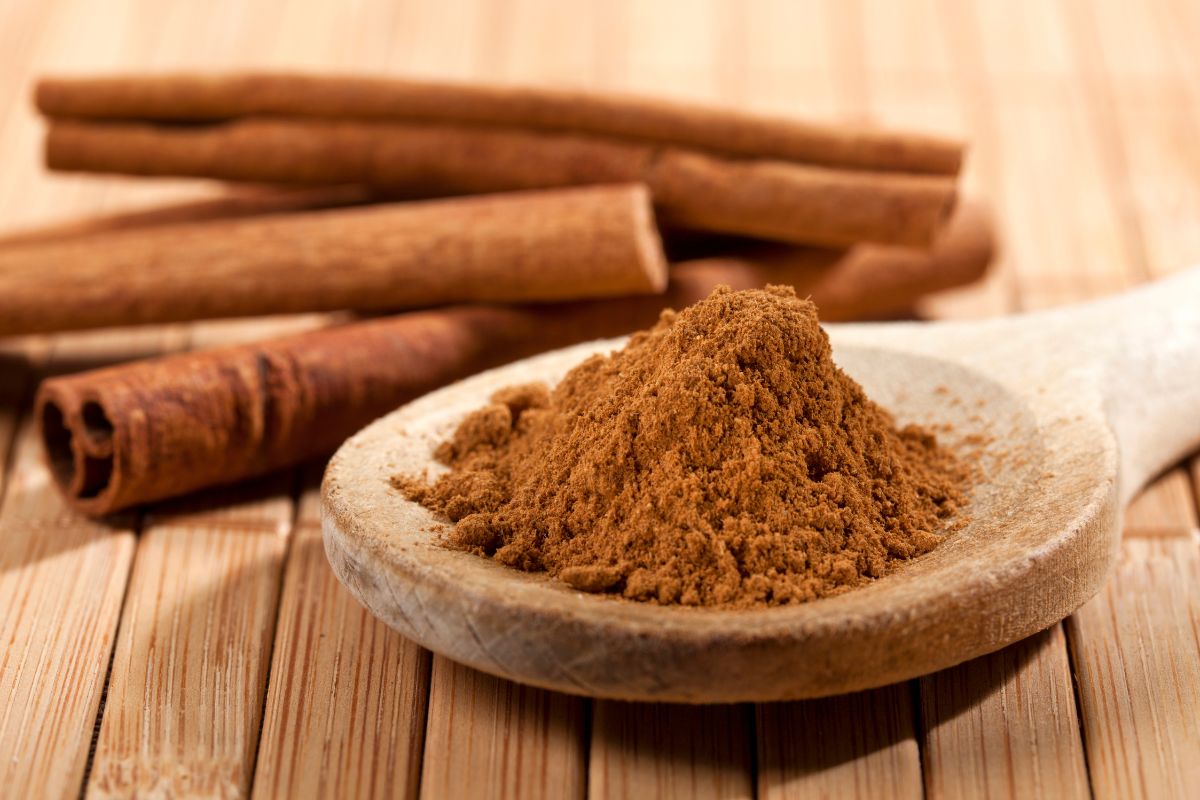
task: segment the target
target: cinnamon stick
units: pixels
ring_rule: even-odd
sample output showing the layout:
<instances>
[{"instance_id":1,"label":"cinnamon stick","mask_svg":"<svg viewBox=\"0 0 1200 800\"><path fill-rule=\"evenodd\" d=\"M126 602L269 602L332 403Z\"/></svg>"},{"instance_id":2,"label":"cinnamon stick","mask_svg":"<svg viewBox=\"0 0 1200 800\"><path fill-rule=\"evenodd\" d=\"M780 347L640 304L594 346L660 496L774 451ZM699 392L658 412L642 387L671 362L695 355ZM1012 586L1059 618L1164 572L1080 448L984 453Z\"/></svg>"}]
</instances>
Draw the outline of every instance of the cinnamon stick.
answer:
<instances>
[{"instance_id":1,"label":"cinnamon stick","mask_svg":"<svg viewBox=\"0 0 1200 800\"><path fill-rule=\"evenodd\" d=\"M462 306L377 319L251 344L193 352L49 379L38 390L37 413L52 473L74 506L89 514L101 514L209 486L237 481L329 452L359 427L402 403L443 384L506 361L580 341L628 332L652 323L664 306L682 307L703 298L719 282L739 289L788 282L817 301L825 318L841 319L880 310L887 302L900 309L933 281L973 279L984 270L991 253L990 231L981 213L960 214L928 254L891 248L861 247L840 255L783 249L751 259L729 256L676 264L666 295L519 307Z\"/></svg>"},{"instance_id":2,"label":"cinnamon stick","mask_svg":"<svg viewBox=\"0 0 1200 800\"><path fill-rule=\"evenodd\" d=\"M787 242L842 247L864 241L926 247L951 210L957 194L954 177L843 170L778 161L728 159L699 152L617 139L473 125L248 118L212 125L176 126L102 122L52 121L46 141L46 162L51 169L303 184L360 183L418 194L436 195L477 193L601 183L642 181L649 186L656 205L666 218L703 229L763 237Z\"/></svg>"},{"instance_id":3,"label":"cinnamon stick","mask_svg":"<svg viewBox=\"0 0 1200 800\"><path fill-rule=\"evenodd\" d=\"M344 309L401 309L460 302L541 302L662 292L667 283L667 269L645 186L633 184L552 190L162 225L0 248L0 335L47 332L118 325Z\"/></svg>"},{"instance_id":4,"label":"cinnamon stick","mask_svg":"<svg viewBox=\"0 0 1200 800\"><path fill-rule=\"evenodd\" d=\"M960 170L962 145L942 138L827 124L817 124L780 117L750 114L658 99L548 89L468 85L364 77L247 73L222 75L117 76L86 78L46 78L37 83L36 106L47 116L100 119L210 121L249 116L290 116L344 119L449 122L521 127L560 132L578 132L690 147L725 155L794 161L842 168L952 175Z\"/></svg>"}]
</instances>

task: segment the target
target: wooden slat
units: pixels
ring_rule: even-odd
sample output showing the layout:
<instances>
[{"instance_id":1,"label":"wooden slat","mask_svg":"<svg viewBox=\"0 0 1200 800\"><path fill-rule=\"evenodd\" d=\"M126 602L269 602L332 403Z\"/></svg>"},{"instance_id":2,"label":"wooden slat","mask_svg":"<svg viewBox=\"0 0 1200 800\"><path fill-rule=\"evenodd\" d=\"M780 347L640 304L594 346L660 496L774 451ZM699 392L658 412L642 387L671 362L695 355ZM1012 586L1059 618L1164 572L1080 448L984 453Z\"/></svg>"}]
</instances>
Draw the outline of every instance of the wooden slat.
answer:
<instances>
[{"instance_id":1,"label":"wooden slat","mask_svg":"<svg viewBox=\"0 0 1200 800\"><path fill-rule=\"evenodd\" d=\"M150 793L236 796L248 793L255 765L284 561L293 519L291 476L284 474L246 488L215 492L161 509L148 526L139 546L111 684L89 788L92 796ZM143 67L168 59L178 67L212 67L241 65L252 49L266 62L274 55L302 55L303 63L318 68L331 66L341 54L367 61L360 42L352 41L356 21L340 13L321 18L316 7L255 5L248 7L236 0L218 0L214 4L184 8L156 4L130 35L143 50L130 59ZM293 322L237 323L197 327L192 344L200 346L273 334ZM192 188L179 181L142 189L162 196ZM279 27L294 24L288 36L277 38Z\"/></svg>"},{"instance_id":2,"label":"wooden slat","mask_svg":"<svg viewBox=\"0 0 1200 800\"><path fill-rule=\"evenodd\" d=\"M1170 471L1149 486L1132 501L1125 514L1125 536L1152 535L1157 531L1172 531L1182 527L1194 527L1200 524L1197 514L1193 486L1188 472L1184 467Z\"/></svg>"},{"instance_id":3,"label":"wooden slat","mask_svg":"<svg viewBox=\"0 0 1200 800\"><path fill-rule=\"evenodd\" d=\"M594 703L588 778L588 797L592 799L639 798L753 798L753 708L745 705L691 706L598 701Z\"/></svg>"},{"instance_id":4,"label":"wooden slat","mask_svg":"<svg viewBox=\"0 0 1200 800\"><path fill-rule=\"evenodd\" d=\"M89 797L169 796L174 797L236 797L248 793L263 704L283 559L291 526L291 504L287 475L170 505L149 517L139 541L112 666L111 678L87 793Z\"/></svg>"},{"instance_id":5,"label":"wooden slat","mask_svg":"<svg viewBox=\"0 0 1200 800\"><path fill-rule=\"evenodd\" d=\"M255 797L302 798L354 798L415 796L419 781L424 737L430 663L429 653L400 636L370 615L338 582L326 559L321 539L317 468L313 470L301 501L281 595L279 617L254 784Z\"/></svg>"},{"instance_id":6,"label":"wooden slat","mask_svg":"<svg viewBox=\"0 0 1200 800\"><path fill-rule=\"evenodd\" d=\"M585 728L587 703L581 699L508 682L476 671L434 655L420 795L429 798L579 798L584 797L587 768Z\"/></svg>"},{"instance_id":7,"label":"wooden slat","mask_svg":"<svg viewBox=\"0 0 1200 800\"><path fill-rule=\"evenodd\" d=\"M1067 19L1064 29L1068 31L1071 48L1077 64L1078 87L1082 89L1083 103L1091 129L1090 139L1095 142L1100 156L1098 165L1105 192L1114 201L1116 215L1123 234L1119 253L1129 270L1139 279L1143 280L1151 276L1150 259L1142 223L1132 199L1135 195L1133 174L1125 141L1118 123L1116 101L1096 28L1093 8L1065 0L1060 5Z\"/></svg>"},{"instance_id":8,"label":"wooden slat","mask_svg":"<svg viewBox=\"0 0 1200 800\"><path fill-rule=\"evenodd\" d=\"M753 4L739 4L745 16L745 39L751 44L746 50L746 73L744 95L738 98L738 104L770 113L786 114L812 119L831 119L847 112L836 86L837 77L829 71L834 56L830 32L834 24L830 19L833 10L828 2L797 3L792 0L762 0ZM659 81L646 76L646 89L659 85Z\"/></svg>"},{"instance_id":9,"label":"wooden slat","mask_svg":"<svg viewBox=\"0 0 1200 800\"><path fill-rule=\"evenodd\" d=\"M1200 226L1193 224L1200 212L1200 185L1195 176L1200 164L1195 143L1200 132L1200 84L1187 71L1188 60L1194 58L1195 42L1185 38L1187 14L1176 8L1157 8L1155 3L1145 3L1136 13L1125 3L1108 0L1090 5L1092 55L1102 73L1094 84L1106 96L1129 176L1129 206L1143 237L1149 274L1162 275L1200 262Z\"/></svg>"},{"instance_id":10,"label":"wooden slat","mask_svg":"<svg viewBox=\"0 0 1200 800\"><path fill-rule=\"evenodd\" d=\"M1009 313L1020 308L1013 254L1006 244L1009 221L1020 201L1021 188L1004 168L1000 137L992 88L982 51L985 27L980 24L978 9L968 2L942 2L925 18L927 29L934 38L921 52L944 53L943 60L930 65L935 69L942 63L963 120L963 129L968 145L962 180L963 191L977 196L986 202L993 216L998 246L989 274L980 285L965 288L931 298L920 304L921 309L935 317L972 318ZM868 50L873 53L889 41L886 31L878 31ZM906 59L920 57L911 50L905 52Z\"/></svg>"},{"instance_id":11,"label":"wooden slat","mask_svg":"<svg viewBox=\"0 0 1200 800\"><path fill-rule=\"evenodd\" d=\"M920 760L908 684L899 684L872 691L795 703L761 705L758 709L758 796L764 800L800 800L804 798L921 798L923 794Z\"/></svg>"},{"instance_id":12,"label":"wooden slat","mask_svg":"<svg viewBox=\"0 0 1200 800\"><path fill-rule=\"evenodd\" d=\"M1146 490L1131 508L1116 575L1099 595L1066 622L1076 667L1086 745L1094 792L1098 797L1181 796L1193 792L1200 774L1200 727L1197 720L1200 655L1197 643L1200 558L1195 539L1196 506L1185 471L1173 470ZM1182 220L1200 209L1200 192L1194 180L1179 177L1194 168L1194 145L1184 143L1200 131L1195 107L1187 108L1195 88L1182 84L1160 20L1123 4L1099 3L1089 7L1066 3L1072 42L1084 80L1085 96L1104 156L1104 175L1120 205L1129 269L1142 277L1162 274L1185 265L1178 262L1200 254L1200 241Z\"/></svg>"},{"instance_id":13,"label":"wooden slat","mask_svg":"<svg viewBox=\"0 0 1200 800\"><path fill-rule=\"evenodd\" d=\"M414 796L420 776L430 667L429 654L391 631L362 608L337 581L326 560L321 539L318 483L321 468L311 467L299 508L280 599L276 638L255 773L254 795L265 797L385 797ZM429 56L444 65L469 48L428 48L430 31L439 30L438 19L455 11L448 5L411 7L403 25L395 5L378 3L357 7L351 20L337 7L318 9L291 3L266 26L278 30L262 59L269 65L353 68L382 72ZM209 336L226 342L246 332L235 326L233 338L221 327L209 326ZM288 320L289 327L301 328L322 322L317 316ZM460 8L458 20L470 16Z\"/></svg>"},{"instance_id":14,"label":"wooden slat","mask_svg":"<svg viewBox=\"0 0 1200 800\"><path fill-rule=\"evenodd\" d=\"M1075 657L1088 761L1096 798L1192 797L1200 783L1200 633L1200 534L1195 530L1178 529L1175 536L1125 539L1117 571L1103 592L1068 619L1067 627Z\"/></svg>"},{"instance_id":15,"label":"wooden slat","mask_svg":"<svg viewBox=\"0 0 1200 800\"><path fill-rule=\"evenodd\" d=\"M42 458L35 420L27 417L20 427L0 516L0 654L0 785L7 796L75 797L79 794L134 550L135 516L125 515L98 522L80 518L65 505ZM111 360L113 353L157 349L165 340L163 331L137 333L117 332L94 336L73 346L58 344L50 357L58 369L69 363L95 364Z\"/></svg>"},{"instance_id":16,"label":"wooden slat","mask_svg":"<svg viewBox=\"0 0 1200 800\"><path fill-rule=\"evenodd\" d=\"M993 655L920 679L921 710L925 729L924 756L927 794L930 798L987 797L1088 797L1088 785L1068 659L1061 626L1056 625L1048 631L1025 640Z\"/></svg>"},{"instance_id":17,"label":"wooden slat","mask_svg":"<svg viewBox=\"0 0 1200 800\"><path fill-rule=\"evenodd\" d=\"M1091 152L1075 143L1062 148L1066 134L1078 126L1079 110L1038 96L1031 102L1023 93L1025 68L1052 75L1058 68L1055 40L1038 38L1047 27L1030 24L1021 16L1039 13L1033 5L943 2L943 33L963 74L959 81L982 156L981 173L985 195L995 199L1002 224L1003 268L1012 274L1007 303L1023 307L1036 307L1079 298L1089 292L1088 285L1066 280L1059 295L1047 294L1045 278L1077 267L1069 249L1078 246L1069 223L1060 219L1080 206L1043 189L1030 195L1048 164L1068 175L1086 175ZM923 733L924 783L929 797L1087 796L1088 784L1078 726L1067 648L1060 626L996 653L918 681ZM1089 278L1105 266L1111 274L1123 275L1117 262L1094 256L1090 248L1086 257ZM1104 196L1077 213L1103 215L1110 209ZM1050 215L1038 203L1057 204ZM1028 133L1036 124L1038 136Z\"/></svg>"},{"instance_id":18,"label":"wooden slat","mask_svg":"<svg viewBox=\"0 0 1200 800\"><path fill-rule=\"evenodd\" d=\"M6 797L74 798L78 795L134 549L133 520L128 517L102 524L74 517L63 505L40 455L40 444L33 426L26 422L19 437L8 488L0 515L0 675L0 784Z\"/></svg>"}]
</instances>

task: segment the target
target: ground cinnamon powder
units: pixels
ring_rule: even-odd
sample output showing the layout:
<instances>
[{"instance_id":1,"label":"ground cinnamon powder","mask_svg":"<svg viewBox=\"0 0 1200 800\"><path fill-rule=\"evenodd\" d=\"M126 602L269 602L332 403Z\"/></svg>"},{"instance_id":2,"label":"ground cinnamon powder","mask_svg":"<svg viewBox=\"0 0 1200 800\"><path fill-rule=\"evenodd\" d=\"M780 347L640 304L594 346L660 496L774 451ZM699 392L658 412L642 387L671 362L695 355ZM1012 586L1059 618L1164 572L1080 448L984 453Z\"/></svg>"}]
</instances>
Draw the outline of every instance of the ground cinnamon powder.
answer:
<instances>
[{"instance_id":1,"label":"ground cinnamon powder","mask_svg":"<svg viewBox=\"0 0 1200 800\"><path fill-rule=\"evenodd\" d=\"M665 312L656 327L635 335L622 351L591 358L570 372L553 391L540 383L498 391L490 404L468 416L436 455L452 469L433 484L401 476L394 481L405 494L456 522L446 539L450 546L475 552L521 570L546 571L577 589L666 604L741 606L781 605L811 600L860 586L936 546L965 497L968 470L927 431L913 425L901 428L832 362L830 346L813 305L784 286L736 293L724 287L681 313Z\"/></svg>"}]
</instances>

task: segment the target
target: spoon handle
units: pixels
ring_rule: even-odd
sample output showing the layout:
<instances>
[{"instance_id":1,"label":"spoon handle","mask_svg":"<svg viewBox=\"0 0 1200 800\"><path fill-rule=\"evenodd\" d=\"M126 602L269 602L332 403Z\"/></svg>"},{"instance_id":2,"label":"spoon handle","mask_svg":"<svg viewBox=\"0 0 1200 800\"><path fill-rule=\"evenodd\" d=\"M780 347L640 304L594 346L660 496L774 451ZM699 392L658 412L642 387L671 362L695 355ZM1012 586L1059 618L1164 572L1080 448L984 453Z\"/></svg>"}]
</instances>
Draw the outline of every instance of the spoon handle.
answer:
<instances>
[{"instance_id":1,"label":"spoon handle","mask_svg":"<svg viewBox=\"0 0 1200 800\"><path fill-rule=\"evenodd\" d=\"M1090 362L1098 368L1099 389L1121 450L1122 500L1126 501L1148 480L1200 446L1200 267L1194 267L1165 279L1099 302L1059 312L1071 325L1070 337L1082 363Z\"/></svg>"}]
</instances>

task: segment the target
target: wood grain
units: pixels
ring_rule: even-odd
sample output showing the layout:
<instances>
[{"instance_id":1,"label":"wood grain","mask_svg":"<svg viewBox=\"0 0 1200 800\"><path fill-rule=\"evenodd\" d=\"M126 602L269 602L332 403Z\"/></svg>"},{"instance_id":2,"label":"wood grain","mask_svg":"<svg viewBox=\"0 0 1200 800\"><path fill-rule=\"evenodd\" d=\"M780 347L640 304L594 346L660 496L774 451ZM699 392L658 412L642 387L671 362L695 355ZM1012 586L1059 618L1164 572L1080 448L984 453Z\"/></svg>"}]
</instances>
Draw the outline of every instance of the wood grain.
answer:
<instances>
[{"instance_id":1,"label":"wood grain","mask_svg":"<svg viewBox=\"0 0 1200 800\"><path fill-rule=\"evenodd\" d=\"M974 315L1054 303L1127 284L1128 225L1138 226L1148 269L1155 276L1200 259L1198 156L1200 12L1188 1L1015 3L998 0L865 0L851 8L836 2L681 0L651 4L583 3L570 7L542 0L451 0L436 4L359 3L345 9L301 3L221 1L192 5L56 0L0 3L0 46L7 67L0 79L0 148L9 155L0 191L5 228L108 207L142 206L204 192L195 186L45 178L36 153L41 130L27 107L28 81L42 72L208 67L344 68L439 78L482 77L641 90L701 99L720 99L783 113L868 116L909 126L960 125L973 141L965 185L993 201L1006 248L988 286L928 305L938 314ZM129 528L103 529L68 516L38 481L35 450L29 438L11 455L9 492L0 510L0 700L0 782L5 794L77 795L107 659L95 655L110 649L134 542ZM1092 671L1097 680L1082 686L1087 747L1102 743L1131 771L1145 755L1147 725L1178 704L1158 678L1123 696L1112 695L1106 672ZM1189 496L1176 473L1136 503L1128 520L1141 545L1187 554L1178 536ZM939 726L939 769L1014 734L1043 712L1028 706L1002 708L1004 737L980 729L1004 692L978 698L978 711L957 716L971 735L950 737L949 722ZM1111 623L1100 632L1088 627L1089 647L1137 665L1172 663L1178 639L1119 636ZM333 711L328 733L291 734L296 717L263 744L301 738L296 753L336 747L344 719ZM1178 603L1178 572L1143 570L1136 588L1159 602ZM329 651L292 651L278 645L271 670L310 674ZM372 672L345 701L350 710L388 685ZM1200 748L1184 735L1169 742L1183 765L1200 762ZM1075 18L1090 15L1088 55L1080 61ZM16 402L0 401L0 434L20 421ZM365 762L354 786L392 786ZM304 630L323 644L332 634L323 618ZM463 729L482 743L508 727ZM838 768L862 772L879 751ZM1120 614L1128 613L1136 594L1121 594ZM832 745L831 723L812 731ZM1113 152L1127 177L1114 181ZM788 743L762 738L760 710L760 748ZM327 613L314 602L297 613ZM280 705L304 690L289 686ZM1080 95L1080 64L1090 73ZM63 610L52 626L45 609ZM8 391L8 372L0 372L0 390ZM497 698L512 689L497 681ZM1090 759L1094 776L1105 762ZM309 552L315 570L321 554Z\"/></svg>"},{"instance_id":2,"label":"wood grain","mask_svg":"<svg viewBox=\"0 0 1200 800\"><path fill-rule=\"evenodd\" d=\"M132 517L103 524L75 517L63 505L41 460L37 432L26 422L19 436L7 492L0 513L0 641L5 643L0 656L0 784L5 795L72 798L78 795L110 656L135 543Z\"/></svg>"},{"instance_id":3,"label":"wood grain","mask_svg":"<svg viewBox=\"0 0 1200 800\"><path fill-rule=\"evenodd\" d=\"M429 718L425 741L421 796L431 798L582 798L586 788L586 700L511 683L479 672L434 655L429 700Z\"/></svg>"},{"instance_id":4,"label":"wood grain","mask_svg":"<svg viewBox=\"0 0 1200 800\"><path fill-rule=\"evenodd\" d=\"M316 485L320 470L313 470L300 504L280 600L279 618L254 785L255 797L304 798L357 798L415 796L418 788L424 740L430 664L430 654L396 634L362 608L338 582L329 567L322 546Z\"/></svg>"},{"instance_id":5,"label":"wood grain","mask_svg":"<svg viewBox=\"0 0 1200 800\"><path fill-rule=\"evenodd\" d=\"M784 704L765 704L758 706L758 796L764 800L798 800L811 797L834 798L923 798L920 758L909 683L903 683L865 692Z\"/></svg>"},{"instance_id":6,"label":"wood grain","mask_svg":"<svg viewBox=\"0 0 1200 800\"><path fill-rule=\"evenodd\" d=\"M1194 490L1187 469L1182 467L1169 471L1149 486L1132 501L1126 512L1125 523L1125 536L1153 535L1160 531L1170 535L1182 527L1195 527L1200 523L1197 514Z\"/></svg>"},{"instance_id":7,"label":"wood grain","mask_svg":"<svg viewBox=\"0 0 1200 800\"><path fill-rule=\"evenodd\" d=\"M27 417L19 428L0 516L0 641L7 643L0 657L0 782L5 794L38 794L48 797L75 797L82 782L135 545L136 516L129 515L98 522L78 518L64 505L43 462L35 420ZM116 352L155 350L163 341L162 331L130 333L126 331L90 338L85 342L59 343L51 353L36 347L51 362L50 368L64 369L74 362L105 362Z\"/></svg>"},{"instance_id":8,"label":"wood grain","mask_svg":"<svg viewBox=\"0 0 1200 800\"><path fill-rule=\"evenodd\" d=\"M755 795L753 783L753 707L742 705L694 706L595 701L593 705L588 778L588 798L751 798Z\"/></svg>"},{"instance_id":9,"label":"wood grain","mask_svg":"<svg viewBox=\"0 0 1200 800\"><path fill-rule=\"evenodd\" d=\"M259 731L283 559L292 525L289 483L285 476L174 504L155 512L146 520L130 580L87 795L95 798L141 796L200 797L240 797L248 793Z\"/></svg>"},{"instance_id":10,"label":"wood grain","mask_svg":"<svg viewBox=\"0 0 1200 800\"><path fill-rule=\"evenodd\" d=\"M1200 534L1194 529L1180 529L1175 536L1126 539L1115 575L1101 594L1071 617L1066 624L1075 658L1084 731L1093 789L1097 798L1187 797L1200 783L1200 622Z\"/></svg>"},{"instance_id":11,"label":"wood grain","mask_svg":"<svg viewBox=\"0 0 1200 800\"><path fill-rule=\"evenodd\" d=\"M1068 660L1061 624L990 656L920 679L921 714L925 730L924 754L927 795L932 798L953 798L969 796L1004 797L1088 797L1089 792Z\"/></svg>"}]
</instances>

